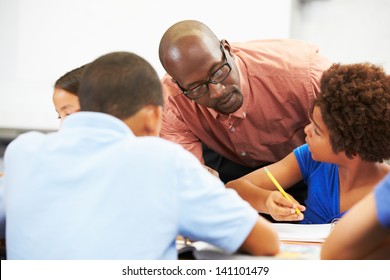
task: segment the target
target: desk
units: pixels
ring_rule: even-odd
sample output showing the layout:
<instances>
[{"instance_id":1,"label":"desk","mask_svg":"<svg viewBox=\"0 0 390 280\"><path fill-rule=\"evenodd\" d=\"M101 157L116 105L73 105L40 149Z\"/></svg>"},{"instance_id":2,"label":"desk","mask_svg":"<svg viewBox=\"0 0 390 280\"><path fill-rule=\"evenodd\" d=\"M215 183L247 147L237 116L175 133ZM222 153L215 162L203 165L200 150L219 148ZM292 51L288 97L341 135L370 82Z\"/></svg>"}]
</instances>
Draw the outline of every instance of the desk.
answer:
<instances>
[{"instance_id":1,"label":"desk","mask_svg":"<svg viewBox=\"0 0 390 280\"><path fill-rule=\"evenodd\" d=\"M272 257L257 257L245 254L236 253L232 255L227 253L220 249L210 244L199 241L186 243L183 238L177 240L176 244L179 254L179 260L183 255L183 259L197 259L218 259L222 260L229 259L280 259L284 260L293 259L319 260L322 243L328 236L332 228L333 224L302 224L280 223L273 223L272 226L278 233L281 244L280 253Z\"/></svg>"},{"instance_id":2,"label":"desk","mask_svg":"<svg viewBox=\"0 0 390 280\"><path fill-rule=\"evenodd\" d=\"M6 246L5 239L0 239L0 258L1 260L5 260L6 258Z\"/></svg>"},{"instance_id":3,"label":"desk","mask_svg":"<svg viewBox=\"0 0 390 280\"><path fill-rule=\"evenodd\" d=\"M273 260L277 259L282 260L319 260L322 243L310 242L293 242L281 241L280 253L273 257L263 256L254 256L241 253L229 254L218 248L212 245L202 241L197 241L190 244L185 244L182 240L177 240L176 244L179 254L179 259L184 260L192 259L193 260L245 260L268 259Z\"/></svg>"}]
</instances>

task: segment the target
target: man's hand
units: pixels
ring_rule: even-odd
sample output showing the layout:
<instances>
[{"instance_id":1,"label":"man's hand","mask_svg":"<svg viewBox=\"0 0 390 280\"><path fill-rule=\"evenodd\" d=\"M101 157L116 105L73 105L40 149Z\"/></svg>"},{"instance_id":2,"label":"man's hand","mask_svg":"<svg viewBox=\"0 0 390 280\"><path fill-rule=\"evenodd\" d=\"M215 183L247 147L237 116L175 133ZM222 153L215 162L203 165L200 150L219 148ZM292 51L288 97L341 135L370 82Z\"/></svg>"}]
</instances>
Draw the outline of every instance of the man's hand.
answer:
<instances>
[{"instance_id":1,"label":"man's hand","mask_svg":"<svg viewBox=\"0 0 390 280\"><path fill-rule=\"evenodd\" d=\"M203 165L206 170L207 170L213 175L218 178L219 178L219 173L215 170L205 165Z\"/></svg>"}]
</instances>

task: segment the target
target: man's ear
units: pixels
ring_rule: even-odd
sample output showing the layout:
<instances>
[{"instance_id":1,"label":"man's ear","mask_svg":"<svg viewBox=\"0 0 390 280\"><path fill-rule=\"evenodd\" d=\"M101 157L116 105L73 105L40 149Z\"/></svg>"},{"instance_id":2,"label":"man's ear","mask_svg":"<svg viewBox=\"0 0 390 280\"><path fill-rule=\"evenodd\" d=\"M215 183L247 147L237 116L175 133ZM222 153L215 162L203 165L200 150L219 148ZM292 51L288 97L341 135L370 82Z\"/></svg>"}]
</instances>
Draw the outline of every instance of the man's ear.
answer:
<instances>
[{"instance_id":1,"label":"man's ear","mask_svg":"<svg viewBox=\"0 0 390 280\"><path fill-rule=\"evenodd\" d=\"M232 55L232 50L230 44L226 39L222 39L220 42L224 49L228 52L231 57Z\"/></svg>"}]
</instances>

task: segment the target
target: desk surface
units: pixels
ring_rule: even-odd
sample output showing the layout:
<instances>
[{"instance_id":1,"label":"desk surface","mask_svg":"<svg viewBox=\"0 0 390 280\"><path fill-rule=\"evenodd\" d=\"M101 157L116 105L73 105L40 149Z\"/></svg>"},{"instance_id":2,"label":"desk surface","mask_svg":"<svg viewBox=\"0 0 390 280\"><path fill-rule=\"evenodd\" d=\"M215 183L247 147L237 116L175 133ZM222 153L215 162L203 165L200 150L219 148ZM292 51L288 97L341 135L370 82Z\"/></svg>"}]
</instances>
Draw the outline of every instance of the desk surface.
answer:
<instances>
[{"instance_id":1,"label":"desk surface","mask_svg":"<svg viewBox=\"0 0 390 280\"><path fill-rule=\"evenodd\" d=\"M280 253L273 257L263 256L253 256L241 253L229 254L214 246L205 242L199 241L193 242L190 244L185 244L181 241L177 241L177 247L179 254L179 259L187 259L210 260L251 260L260 259L301 260L320 260L321 243L297 242L291 242L281 241Z\"/></svg>"}]
</instances>

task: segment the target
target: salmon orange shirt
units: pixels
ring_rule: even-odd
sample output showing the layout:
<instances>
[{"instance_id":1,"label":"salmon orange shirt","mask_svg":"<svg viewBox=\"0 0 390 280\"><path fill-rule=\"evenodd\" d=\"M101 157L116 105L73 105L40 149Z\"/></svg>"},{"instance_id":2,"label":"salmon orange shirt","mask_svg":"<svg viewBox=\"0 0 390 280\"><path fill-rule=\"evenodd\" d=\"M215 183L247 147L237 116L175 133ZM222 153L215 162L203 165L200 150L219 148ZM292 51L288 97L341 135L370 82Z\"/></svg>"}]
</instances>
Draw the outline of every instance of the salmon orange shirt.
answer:
<instances>
[{"instance_id":1,"label":"salmon orange shirt","mask_svg":"<svg viewBox=\"0 0 390 280\"><path fill-rule=\"evenodd\" d=\"M225 157L243 165L255 167L263 164L280 160L304 142L305 135L303 129L309 123L308 112L311 101L319 91L319 83L323 71L329 68L331 61L319 54L319 50L316 46L297 40L261 40L231 44L234 60L239 70L241 89L243 96L243 104L240 109L229 115L223 115L210 108L203 107L185 97L176 84L172 82L171 77L167 74L162 78L162 82L166 101L164 109L161 137L180 144L192 153L203 163L202 152L202 142L210 148Z\"/></svg>"}]
</instances>

